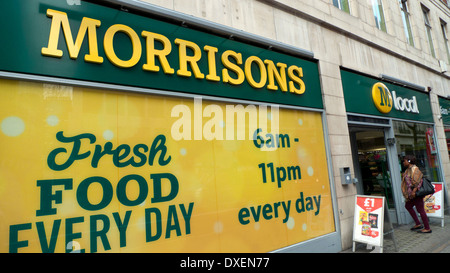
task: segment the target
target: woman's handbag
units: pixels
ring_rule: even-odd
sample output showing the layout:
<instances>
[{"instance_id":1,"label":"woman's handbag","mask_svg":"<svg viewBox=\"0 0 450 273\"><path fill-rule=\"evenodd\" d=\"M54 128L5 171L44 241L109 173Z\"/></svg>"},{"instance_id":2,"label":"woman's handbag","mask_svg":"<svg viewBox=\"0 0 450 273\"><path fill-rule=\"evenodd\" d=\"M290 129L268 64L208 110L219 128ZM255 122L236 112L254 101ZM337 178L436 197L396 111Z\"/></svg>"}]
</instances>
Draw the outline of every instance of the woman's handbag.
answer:
<instances>
[{"instance_id":1,"label":"woman's handbag","mask_svg":"<svg viewBox=\"0 0 450 273\"><path fill-rule=\"evenodd\" d=\"M429 179L425 177L423 177L423 179L422 186L418 189L416 193L416 197L424 197L431 194L434 194L435 190Z\"/></svg>"}]
</instances>

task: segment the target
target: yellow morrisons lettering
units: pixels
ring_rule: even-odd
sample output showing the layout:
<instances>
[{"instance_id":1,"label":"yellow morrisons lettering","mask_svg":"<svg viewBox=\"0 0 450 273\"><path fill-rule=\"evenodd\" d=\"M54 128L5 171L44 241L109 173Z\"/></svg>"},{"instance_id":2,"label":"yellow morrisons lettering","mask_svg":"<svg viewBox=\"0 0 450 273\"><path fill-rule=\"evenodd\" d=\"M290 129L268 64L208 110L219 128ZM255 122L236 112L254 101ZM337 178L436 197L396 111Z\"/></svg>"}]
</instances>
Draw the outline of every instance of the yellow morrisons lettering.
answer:
<instances>
[{"instance_id":1,"label":"yellow morrisons lettering","mask_svg":"<svg viewBox=\"0 0 450 273\"><path fill-rule=\"evenodd\" d=\"M303 79L303 68L294 65L288 66L283 63L275 63L271 60L262 60L256 56L251 56L244 60L242 54L229 49L223 52L220 59L224 67L221 72L217 72L216 56L219 51L216 47L205 45L202 49L194 42L177 38L172 43L166 36L146 31L142 31L141 37L129 26L121 24L114 24L107 29L103 38L103 46L106 57L114 65L123 68L129 68L135 66L141 59L143 52L142 43L145 47L146 59L141 69L151 72L158 72L162 66L164 74L174 74L175 70L169 62L167 57L172 53L173 44L177 46L179 59L178 68L176 75L184 77L189 77L193 76L198 79L203 79L216 82L220 81L233 85L239 85L246 81L254 88L261 88L265 86L270 90L275 91L279 89L284 92L289 92L297 94L303 94L306 88ZM104 61L103 57L99 56L97 36L97 29L102 25L100 20L84 17L81 22L75 41L72 34L67 14L57 10L47 9L47 16L52 19L50 30L48 45L41 50L41 55L61 58L64 52L58 48L59 37L62 28L70 58L77 59L84 39L87 35L89 51L84 57L85 62L100 64ZM132 46L132 56L127 60L120 59L114 50L114 35L119 32L124 34L130 39ZM206 56L209 71L201 71L198 62ZM161 49L156 49L155 42L159 44ZM160 67L155 63L156 57L159 61ZM260 75L253 75L257 70ZM142 36L145 42L141 42Z\"/></svg>"}]
</instances>

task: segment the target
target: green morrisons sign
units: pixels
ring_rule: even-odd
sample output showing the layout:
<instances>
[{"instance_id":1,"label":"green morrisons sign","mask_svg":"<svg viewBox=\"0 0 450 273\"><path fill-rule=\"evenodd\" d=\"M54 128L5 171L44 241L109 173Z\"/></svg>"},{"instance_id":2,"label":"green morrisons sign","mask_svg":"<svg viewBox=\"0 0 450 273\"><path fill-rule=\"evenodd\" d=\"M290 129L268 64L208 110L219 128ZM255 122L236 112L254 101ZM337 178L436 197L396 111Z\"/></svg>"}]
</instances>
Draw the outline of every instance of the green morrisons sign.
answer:
<instances>
[{"instance_id":1,"label":"green morrisons sign","mask_svg":"<svg viewBox=\"0 0 450 273\"><path fill-rule=\"evenodd\" d=\"M438 97L440 109L440 113L442 117L443 124L449 126L450 126L450 100L440 97Z\"/></svg>"},{"instance_id":2,"label":"green morrisons sign","mask_svg":"<svg viewBox=\"0 0 450 273\"><path fill-rule=\"evenodd\" d=\"M81 1L81 5L69 5L67 1L57 0L16 0L3 2L0 20L2 26L0 33L2 40L0 47L0 70L5 71L90 81L189 93L316 108L323 108L317 63L254 46L196 30L89 2Z\"/></svg>"},{"instance_id":3,"label":"green morrisons sign","mask_svg":"<svg viewBox=\"0 0 450 273\"><path fill-rule=\"evenodd\" d=\"M344 93L346 112L351 113L373 115L385 117L428 122L433 122L432 110L428 94L416 91L412 89L402 86L382 81L376 78L369 77L354 73L345 70L341 70L341 75Z\"/></svg>"}]
</instances>

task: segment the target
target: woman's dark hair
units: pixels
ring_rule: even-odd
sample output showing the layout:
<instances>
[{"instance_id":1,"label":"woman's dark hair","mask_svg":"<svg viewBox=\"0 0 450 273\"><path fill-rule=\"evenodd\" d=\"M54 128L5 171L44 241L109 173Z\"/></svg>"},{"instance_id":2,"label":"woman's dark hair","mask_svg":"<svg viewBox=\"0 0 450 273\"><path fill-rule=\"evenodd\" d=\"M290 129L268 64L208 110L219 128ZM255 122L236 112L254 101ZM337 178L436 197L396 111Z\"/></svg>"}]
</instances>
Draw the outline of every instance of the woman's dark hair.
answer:
<instances>
[{"instance_id":1,"label":"woman's dark hair","mask_svg":"<svg viewBox=\"0 0 450 273\"><path fill-rule=\"evenodd\" d=\"M404 160L407 160L410 164L414 164L415 166L416 162L416 157L413 155L406 155L404 158Z\"/></svg>"}]
</instances>

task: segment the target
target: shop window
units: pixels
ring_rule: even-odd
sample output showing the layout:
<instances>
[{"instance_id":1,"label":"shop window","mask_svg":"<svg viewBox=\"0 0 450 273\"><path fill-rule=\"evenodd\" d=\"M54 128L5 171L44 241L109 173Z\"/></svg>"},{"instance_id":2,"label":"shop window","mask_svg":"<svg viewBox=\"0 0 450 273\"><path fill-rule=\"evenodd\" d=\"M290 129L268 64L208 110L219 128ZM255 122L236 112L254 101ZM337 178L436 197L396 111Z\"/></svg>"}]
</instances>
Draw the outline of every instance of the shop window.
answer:
<instances>
[{"instance_id":1,"label":"shop window","mask_svg":"<svg viewBox=\"0 0 450 273\"><path fill-rule=\"evenodd\" d=\"M382 0L372 0L373 13L374 15L376 26L379 29L385 32L387 32L385 18L383 10Z\"/></svg>"},{"instance_id":2,"label":"shop window","mask_svg":"<svg viewBox=\"0 0 450 273\"><path fill-rule=\"evenodd\" d=\"M431 55L436 58L432 36L432 29L429 18L429 9L423 6L422 5L422 10L423 14L427 37L430 48Z\"/></svg>"},{"instance_id":3,"label":"shop window","mask_svg":"<svg viewBox=\"0 0 450 273\"><path fill-rule=\"evenodd\" d=\"M446 139L448 151L449 159L450 157L450 126L444 126Z\"/></svg>"},{"instance_id":4,"label":"shop window","mask_svg":"<svg viewBox=\"0 0 450 273\"><path fill-rule=\"evenodd\" d=\"M399 0L400 7L402 16L403 26L404 24L404 29L407 41L409 45L414 46L414 42L411 25L410 20L410 16L408 6L408 1L406 0Z\"/></svg>"},{"instance_id":5,"label":"shop window","mask_svg":"<svg viewBox=\"0 0 450 273\"><path fill-rule=\"evenodd\" d=\"M333 0L333 5L338 8L348 13L350 13L349 2L348 0Z\"/></svg>"},{"instance_id":6,"label":"shop window","mask_svg":"<svg viewBox=\"0 0 450 273\"><path fill-rule=\"evenodd\" d=\"M39 224L50 216L76 225L78 236L72 245L87 252L117 251L200 252L268 252L336 232L334 210L328 168L325 138L321 112L285 108L248 105L173 96L141 93L26 81L0 79L0 235L0 252L66 252L66 243L56 243L54 232L41 235ZM127 246L111 240L118 233L106 226L120 218L128 228ZM103 241L91 245L88 240L92 225L96 225L100 219L103 223ZM45 229L58 231L60 220L49 221ZM48 206L59 192L61 198L55 207ZM58 236L71 236L69 230L65 235L62 227ZM103 218L96 218L89 215L93 210ZM4 239L11 229L12 239ZM36 232L40 234L40 240L33 239ZM118 216L122 210L127 210L126 215ZM221 237L238 239L221 241Z\"/></svg>"},{"instance_id":7,"label":"shop window","mask_svg":"<svg viewBox=\"0 0 450 273\"><path fill-rule=\"evenodd\" d=\"M402 171L404 171L403 166L401 163L402 159L405 155L414 155L417 160L417 165L424 174L427 177L432 181L440 181L440 174L438 154L434 133L434 129L432 125L408 122L393 121L398 155L399 163L401 165Z\"/></svg>"}]
</instances>

